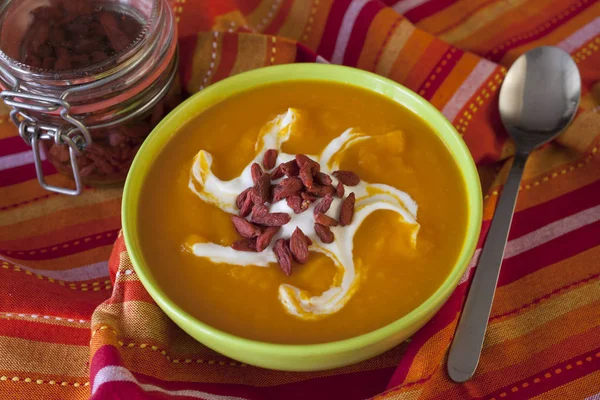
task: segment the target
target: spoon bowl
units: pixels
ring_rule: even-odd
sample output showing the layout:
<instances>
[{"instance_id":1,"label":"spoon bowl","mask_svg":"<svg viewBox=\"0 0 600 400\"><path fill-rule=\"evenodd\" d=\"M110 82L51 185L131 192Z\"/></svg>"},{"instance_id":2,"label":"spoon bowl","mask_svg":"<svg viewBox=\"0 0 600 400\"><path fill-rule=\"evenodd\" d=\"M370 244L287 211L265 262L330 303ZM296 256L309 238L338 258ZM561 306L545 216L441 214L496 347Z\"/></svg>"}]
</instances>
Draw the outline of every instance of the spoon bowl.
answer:
<instances>
[{"instance_id":1,"label":"spoon bowl","mask_svg":"<svg viewBox=\"0 0 600 400\"><path fill-rule=\"evenodd\" d=\"M556 47L544 46L532 50L519 57L510 68L500 91L499 105L502 122L516 144L516 154L497 206L473 279L448 357L448 371L450 378L456 382L465 382L473 376L478 364L510 227L522 176L527 159L534 149L550 141L561 133L572 121L577 111L581 89L580 75L576 65L567 53Z\"/></svg>"},{"instance_id":2,"label":"spoon bowl","mask_svg":"<svg viewBox=\"0 0 600 400\"><path fill-rule=\"evenodd\" d=\"M519 150L528 152L550 141L562 132L570 123L574 117L578 107L581 89L579 72L575 63L569 54L557 47L543 46L534 49L520 56L513 64L507 74L500 90L499 103L500 114L503 123Z\"/></svg>"}]
</instances>

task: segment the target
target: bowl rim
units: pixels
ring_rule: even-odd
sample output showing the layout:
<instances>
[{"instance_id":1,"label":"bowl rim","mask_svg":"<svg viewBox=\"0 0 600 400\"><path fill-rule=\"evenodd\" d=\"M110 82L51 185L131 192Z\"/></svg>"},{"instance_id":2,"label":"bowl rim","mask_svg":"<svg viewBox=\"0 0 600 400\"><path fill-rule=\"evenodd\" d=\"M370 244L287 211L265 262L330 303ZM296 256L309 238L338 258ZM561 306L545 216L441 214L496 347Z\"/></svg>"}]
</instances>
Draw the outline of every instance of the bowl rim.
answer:
<instances>
[{"instance_id":1,"label":"bowl rim","mask_svg":"<svg viewBox=\"0 0 600 400\"><path fill-rule=\"evenodd\" d=\"M124 240L134 269L143 285L157 304L170 316L175 315L180 323L194 327L194 331L212 340L231 343L248 351L292 357L306 357L312 354L326 355L354 350L374 344L391 337L408 326L429 320L431 312L439 309L458 285L472 258L479 238L482 220L482 193L476 166L466 144L450 122L432 105L416 93L396 82L373 73L345 66L314 63L298 63L265 67L246 72L224 79L193 95L166 116L154 129L142 145L133 162L125 184L122 202L122 221ZM220 330L194 317L179 306L165 293L154 279L145 263L138 241L137 211L140 198L140 189L153 160L163 146L175 136L180 127L211 106L233 95L261 86L286 81L322 81L342 83L376 92L410 109L429 125L445 144L458 166L464 182L467 199L468 222L462 249L452 269L438 289L416 308L394 321L375 330L350 338L329 342L309 344L287 344L267 342L245 338ZM409 107L398 100L398 95L414 103Z\"/></svg>"}]
</instances>

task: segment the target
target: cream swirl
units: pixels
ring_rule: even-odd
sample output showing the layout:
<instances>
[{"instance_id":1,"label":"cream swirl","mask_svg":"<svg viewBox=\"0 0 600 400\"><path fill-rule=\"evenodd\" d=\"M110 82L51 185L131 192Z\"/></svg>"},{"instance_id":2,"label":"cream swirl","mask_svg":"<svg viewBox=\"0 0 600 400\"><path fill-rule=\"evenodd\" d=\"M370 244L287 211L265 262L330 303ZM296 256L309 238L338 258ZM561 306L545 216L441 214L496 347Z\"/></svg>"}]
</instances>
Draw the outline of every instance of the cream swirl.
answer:
<instances>
[{"instance_id":1,"label":"cream swirl","mask_svg":"<svg viewBox=\"0 0 600 400\"><path fill-rule=\"evenodd\" d=\"M376 210L391 210L400 215L399 221L413 226L410 240L412 247L416 246L419 225L416 218L418 206L408 194L388 185L368 183L362 180L357 186L346 188L346 193L353 191L356 197L355 214L351 224L344 227L331 227L336 239L333 243L325 244L320 241L314 229L313 205L303 213L295 214L283 200L269 206L271 212L285 212L291 216L291 221L278 232L268 249L259 253L240 252L214 243L196 243L188 244L194 255L207 258L216 264L222 263L241 266L251 265L265 267L277 261L272 249L273 244L278 238L291 236L297 226L312 240L311 251L323 253L333 261L337 270L329 289L318 295L313 296L307 291L289 284L282 284L279 288L279 298L286 311L302 319L315 319L335 313L343 307L355 291L359 281L353 258L353 243L356 232L364 220ZM236 198L240 192L253 185L251 174L251 164L259 162L267 149L278 149L277 164L292 160L295 156L281 152L281 147L295 129L300 115L295 109L291 109L276 117L262 128L255 147L256 157L244 169L239 177L226 181L219 180L212 172L212 156L204 150L199 151L190 172L189 188L205 202L212 204L229 213L237 213ZM340 157L346 149L370 137L350 128L330 142L319 156L308 156L320 163L322 172L329 174L338 169ZM326 215L338 218L342 200L336 197Z\"/></svg>"}]
</instances>

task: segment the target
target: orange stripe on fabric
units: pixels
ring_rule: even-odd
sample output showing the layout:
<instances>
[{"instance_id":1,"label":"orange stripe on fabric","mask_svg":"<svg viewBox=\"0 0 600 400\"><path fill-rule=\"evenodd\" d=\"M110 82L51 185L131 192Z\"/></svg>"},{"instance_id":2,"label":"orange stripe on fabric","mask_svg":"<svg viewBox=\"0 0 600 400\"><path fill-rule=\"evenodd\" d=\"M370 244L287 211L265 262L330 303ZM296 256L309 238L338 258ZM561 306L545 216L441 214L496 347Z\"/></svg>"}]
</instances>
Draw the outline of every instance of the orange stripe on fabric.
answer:
<instances>
[{"instance_id":1,"label":"orange stripe on fabric","mask_svg":"<svg viewBox=\"0 0 600 400\"><path fill-rule=\"evenodd\" d=\"M423 54L414 65L406 77L404 84L411 89L417 91L420 86L424 83L431 73L436 64L441 61L441 59L451 46L439 40L432 40L425 50ZM401 54L408 49L404 48ZM414 53L411 57L415 57Z\"/></svg>"},{"instance_id":2,"label":"orange stripe on fabric","mask_svg":"<svg viewBox=\"0 0 600 400\"><path fill-rule=\"evenodd\" d=\"M25 238L30 236L44 234L53 232L56 226L63 226L71 224L88 222L96 220L100 215L109 218L119 215L121 198L111 200L72 208L64 208L70 204L57 200L56 204L50 200L42 202L38 205L36 204L32 210L24 210L24 215L10 214L5 210L3 217L15 219L20 218L28 218L24 220L18 220L11 224L0 227L0 237L3 240ZM57 210L44 216L44 211L56 209ZM119 228L120 224L114 227L115 229Z\"/></svg>"},{"instance_id":3,"label":"orange stripe on fabric","mask_svg":"<svg viewBox=\"0 0 600 400\"><path fill-rule=\"evenodd\" d=\"M598 176L589 171L600 167L596 157L592 158L587 155L583 155L577 160L559 167L544 174L543 177L529 183L529 188L521 192L516 208L517 211L532 207L559 197L574 190L592 183L598 180ZM498 186L494 186L484 209L484 219L491 219L500 191ZM509 168L510 164L506 163L504 168ZM505 182L500 177L498 182Z\"/></svg>"},{"instance_id":4,"label":"orange stripe on fabric","mask_svg":"<svg viewBox=\"0 0 600 400\"><path fill-rule=\"evenodd\" d=\"M86 377L88 372L86 364L89 354L89 350L88 346L79 346L60 344L35 342L22 339L0 336L0 346L3 354L10 354L12 357L0 356L0 371L6 370L15 371L26 371L31 373L50 374L78 377Z\"/></svg>"},{"instance_id":5,"label":"orange stripe on fabric","mask_svg":"<svg viewBox=\"0 0 600 400\"><path fill-rule=\"evenodd\" d=\"M384 76L389 76L395 72L394 65L403 49L415 31L414 26L406 19L402 18L397 20L388 33L385 44L383 46L377 54L374 66L374 72ZM407 74L410 67L403 65Z\"/></svg>"},{"instance_id":6,"label":"orange stripe on fabric","mask_svg":"<svg viewBox=\"0 0 600 400\"><path fill-rule=\"evenodd\" d=\"M507 63L511 63L521 54L530 50L535 47L545 45L552 45L560 42L582 27L586 25L600 15L600 2L596 2L593 6L589 7L587 12L578 15L552 32L540 39L514 49L507 53L501 60L503 64Z\"/></svg>"},{"instance_id":7,"label":"orange stripe on fabric","mask_svg":"<svg viewBox=\"0 0 600 400\"><path fill-rule=\"evenodd\" d=\"M266 55L268 46L267 41L268 37L264 35L255 35L241 34L238 39L237 57L229 75L235 75L239 73L247 71L265 66Z\"/></svg>"},{"instance_id":8,"label":"orange stripe on fabric","mask_svg":"<svg viewBox=\"0 0 600 400\"><path fill-rule=\"evenodd\" d=\"M403 84L409 84L410 81L409 74L413 69L415 65L424 55L431 43L435 41L434 37L421 30L412 30L412 33L405 42L394 62L389 73L389 77L394 80ZM414 87L418 87L416 81ZM404 25L401 21L401 26Z\"/></svg>"},{"instance_id":9,"label":"orange stripe on fabric","mask_svg":"<svg viewBox=\"0 0 600 400\"><path fill-rule=\"evenodd\" d=\"M551 390L532 398L531 400L555 399L582 398L595 398L592 396L600 394L598 383L600 380L600 371L598 371L593 373L561 386L561 387Z\"/></svg>"},{"instance_id":10,"label":"orange stripe on fabric","mask_svg":"<svg viewBox=\"0 0 600 400\"><path fill-rule=\"evenodd\" d=\"M283 1L283 0L264 0L249 14L247 14L248 25L258 32L263 33L265 29L272 20L280 7Z\"/></svg>"},{"instance_id":11,"label":"orange stripe on fabric","mask_svg":"<svg viewBox=\"0 0 600 400\"><path fill-rule=\"evenodd\" d=\"M219 32L214 32L210 33L206 32L199 33L193 57L191 78L188 84L187 91L190 93L194 93L206 86L210 81L212 74L214 74L216 66L220 65L221 59L221 52L217 49L223 44Z\"/></svg>"},{"instance_id":12,"label":"orange stripe on fabric","mask_svg":"<svg viewBox=\"0 0 600 400\"><path fill-rule=\"evenodd\" d=\"M587 283L591 276L600 273L597 267L600 263L600 247L595 247L572 257L546 267L522 278L515 282L499 287L496 291L494 305L492 309L491 318L507 318L517 313L523 312L536 305L571 289ZM564 271L569 271L568 277L564 276Z\"/></svg>"},{"instance_id":13,"label":"orange stripe on fabric","mask_svg":"<svg viewBox=\"0 0 600 400\"><path fill-rule=\"evenodd\" d=\"M396 12L389 8L385 8L380 11L376 15L369 26L357 64L357 68L373 71L375 68L378 56L381 52L401 19Z\"/></svg>"},{"instance_id":14,"label":"orange stripe on fabric","mask_svg":"<svg viewBox=\"0 0 600 400\"><path fill-rule=\"evenodd\" d=\"M47 270L62 271L106 261L110 255L111 251L112 245L103 245L103 246L82 252L59 258L53 258L42 260L28 260L24 262L17 259L17 263L21 264L25 264L30 268L34 269ZM7 257L10 261L12 257Z\"/></svg>"},{"instance_id":15,"label":"orange stripe on fabric","mask_svg":"<svg viewBox=\"0 0 600 400\"><path fill-rule=\"evenodd\" d=\"M499 18L488 24L484 27L473 32L467 37L454 43L457 47L466 48L479 54L491 51L494 47L503 43L517 35L524 34L530 31L539 25L544 23L550 19L550 14L554 14L562 10L565 5L569 5L563 0L538 0L535 2L529 2L526 7L508 11L503 18Z\"/></svg>"},{"instance_id":16,"label":"orange stripe on fabric","mask_svg":"<svg viewBox=\"0 0 600 400\"><path fill-rule=\"evenodd\" d=\"M27 181L0 188L0 212L25 204L50 197L59 196L59 193L50 192L42 188L39 184L37 180L27 180ZM47 177L46 180L48 184L60 186L65 186L71 182L65 177L59 174L54 174ZM97 190L89 188L83 191L93 190Z\"/></svg>"},{"instance_id":17,"label":"orange stripe on fabric","mask_svg":"<svg viewBox=\"0 0 600 400\"><path fill-rule=\"evenodd\" d=\"M542 381L538 377L539 372L560 364L565 360L576 358L580 354L589 351L589 345L586 339L597 331L593 330L578 335L574 335L565 341L550 346L534 354L535 349L527 346L515 350L525 356L523 360L486 373L478 371L471 383L477 383L477 396L489 399L488 395L506 386L517 384L520 389L523 383L528 383L524 386L536 385ZM440 369L424 388L424 396L436 394L440 398L457 398L468 396L469 385L458 385L450 381L444 369ZM481 359L485 364L493 364L497 359L491 359L487 356ZM502 362L502 355L497 353L498 360ZM532 360L535 356L535 368L532 368ZM573 363L570 368L576 367ZM555 357L554 352L558 352ZM542 379L546 379L542 374ZM498 396L494 398L499 400ZM510 399L507 395L505 398Z\"/></svg>"},{"instance_id":18,"label":"orange stripe on fabric","mask_svg":"<svg viewBox=\"0 0 600 400\"><path fill-rule=\"evenodd\" d=\"M476 56L469 53L464 53L456 65L443 82L430 100L431 104L440 110L446 104L473 70L478 63L480 59ZM441 68L435 71L435 73L443 72Z\"/></svg>"},{"instance_id":19,"label":"orange stripe on fabric","mask_svg":"<svg viewBox=\"0 0 600 400\"><path fill-rule=\"evenodd\" d=\"M16 239L13 237L6 241L0 241L0 249L26 250L53 246L57 243L69 242L76 246L78 241L83 242L84 238L90 236L90 232L101 232L113 230L121 224L120 214L111 217L107 216L101 220L94 220L79 224L68 226L63 225L59 228L51 232L45 234L32 236Z\"/></svg>"},{"instance_id":20,"label":"orange stripe on fabric","mask_svg":"<svg viewBox=\"0 0 600 400\"><path fill-rule=\"evenodd\" d=\"M233 34L223 33L221 40L221 46L219 50L220 62L212 74L212 78L210 79L210 83L217 82L229 76L235 62L237 56L238 38L238 34Z\"/></svg>"},{"instance_id":21,"label":"orange stripe on fabric","mask_svg":"<svg viewBox=\"0 0 600 400\"><path fill-rule=\"evenodd\" d=\"M301 38L301 42L311 49L316 50L320 43L326 25L327 19L333 4L334 0L312 0L311 14L308 19L304 29L304 33Z\"/></svg>"},{"instance_id":22,"label":"orange stripe on fabric","mask_svg":"<svg viewBox=\"0 0 600 400\"><path fill-rule=\"evenodd\" d=\"M243 1L238 1L237 0L236 5L242 13L247 15L251 13L258 7L261 2L261 0L245 0Z\"/></svg>"},{"instance_id":23,"label":"orange stripe on fabric","mask_svg":"<svg viewBox=\"0 0 600 400\"><path fill-rule=\"evenodd\" d=\"M518 7L524 4L528 0L513 0L510 2L506 2L494 1L485 6L469 16L464 21L460 22L455 26L438 35L440 39L455 43L467 37L472 33L488 24L492 23L495 19L503 17L505 13Z\"/></svg>"},{"instance_id":24,"label":"orange stripe on fabric","mask_svg":"<svg viewBox=\"0 0 600 400\"><path fill-rule=\"evenodd\" d=\"M7 381L0 382L0 391L7 391L11 393L11 400L36 400L49 399L88 400L91 394L89 386L89 379L74 380L69 377L68 381L56 376L44 377L35 375L31 375L22 372L0 371L0 375L7 377ZM14 381L15 377L18 381Z\"/></svg>"},{"instance_id":25,"label":"orange stripe on fabric","mask_svg":"<svg viewBox=\"0 0 600 400\"><path fill-rule=\"evenodd\" d=\"M264 30L263 33L276 35L290 15L290 14L294 0L282 0L282 4L278 9L275 16Z\"/></svg>"},{"instance_id":26,"label":"orange stripe on fabric","mask_svg":"<svg viewBox=\"0 0 600 400\"><path fill-rule=\"evenodd\" d=\"M313 7L311 1L299 0L294 0L289 15L285 20L283 24L277 33L277 36L288 38L293 40L300 41L309 18L312 16L314 21L314 14L312 14Z\"/></svg>"},{"instance_id":27,"label":"orange stripe on fabric","mask_svg":"<svg viewBox=\"0 0 600 400\"><path fill-rule=\"evenodd\" d=\"M454 3L434 14L421 20L417 24L418 27L435 35L454 25L467 16L471 15L478 10L490 4L497 2L499 0L468 0L466 1L458 1Z\"/></svg>"},{"instance_id":28,"label":"orange stripe on fabric","mask_svg":"<svg viewBox=\"0 0 600 400\"><path fill-rule=\"evenodd\" d=\"M11 121L9 120L7 115L1 115L0 118L0 139L4 139L6 138L18 136L18 131L17 127L13 125ZM2 106L4 106L4 104L2 101Z\"/></svg>"}]
</instances>

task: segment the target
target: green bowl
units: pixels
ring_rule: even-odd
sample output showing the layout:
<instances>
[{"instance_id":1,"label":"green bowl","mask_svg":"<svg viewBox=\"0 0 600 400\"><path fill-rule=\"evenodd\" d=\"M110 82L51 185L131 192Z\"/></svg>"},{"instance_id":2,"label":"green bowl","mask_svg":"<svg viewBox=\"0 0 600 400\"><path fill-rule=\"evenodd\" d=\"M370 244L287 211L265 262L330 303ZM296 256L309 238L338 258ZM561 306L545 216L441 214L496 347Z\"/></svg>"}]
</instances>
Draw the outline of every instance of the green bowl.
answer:
<instances>
[{"instance_id":1,"label":"green bowl","mask_svg":"<svg viewBox=\"0 0 600 400\"><path fill-rule=\"evenodd\" d=\"M405 87L378 75L347 67L321 64L291 64L263 68L233 76L213 85L191 97L167 116L144 142L133 163L125 185L122 209L122 219L125 242L135 270L144 286L156 302L173 321L191 336L219 353L248 364L272 369L294 371L308 371L328 369L349 365L381 354L405 340L432 318L457 286L467 267L474 252L479 235L482 217L482 197L477 171L468 149L454 128L437 109L421 97ZM140 246L137 223L141 189L153 161L167 142L175 135L183 125L210 107L233 95L267 84L301 80L337 82L362 88L379 93L409 109L423 119L445 143L459 167L467 190L468 212L468 227L463 247L456 263L442 285L423 303L406 315L381 328L353 338L327 343L308 345L296 345L276 344L246 339L219 330L193 317L167 296L145 263Z\"/></svg>"}]
</instances>

